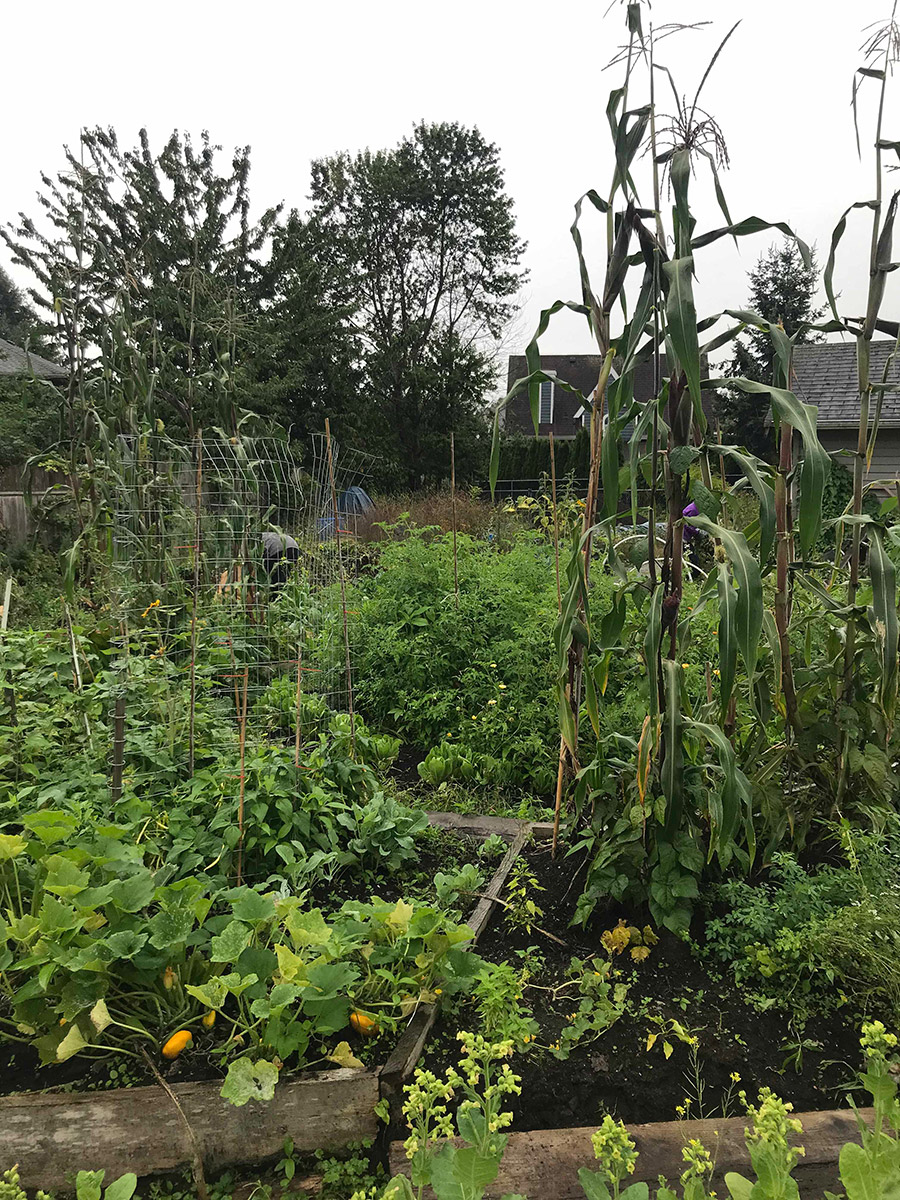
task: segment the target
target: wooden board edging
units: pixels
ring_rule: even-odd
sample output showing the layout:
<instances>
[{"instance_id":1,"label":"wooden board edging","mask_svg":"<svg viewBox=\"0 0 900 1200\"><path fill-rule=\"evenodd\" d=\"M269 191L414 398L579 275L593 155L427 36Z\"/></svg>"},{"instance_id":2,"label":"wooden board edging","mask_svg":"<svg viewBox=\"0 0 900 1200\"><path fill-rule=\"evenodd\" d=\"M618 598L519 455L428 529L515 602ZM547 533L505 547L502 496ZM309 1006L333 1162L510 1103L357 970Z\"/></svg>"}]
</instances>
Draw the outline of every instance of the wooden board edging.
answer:
<instances>
[{"instance_id":1,"label":"wooden board edging","mask_svg":"<svg viewBox=\"0 0 900 1200\"><path fill-rule=\"evenodd\" d=\"M427 1037L439 1013L440 1005L436 1003L432 1005L424 1005L414 1014L390 1057L379 1072L381 1094L394 1108L399 1104L404 1084L421 1056ZM507 877L518 856L531 836L532 826L527 822L518 822L518 829L505 855L467 922L474 935L472 944L476 943L488 922Z\"/></svg>"},{"instance_id":2,"label":"wooden board edging","mask_svg":"<svg viewBox=\"0 0 900 1200\"><path fill-rule=\"evenodd\" d=\"M532 1200L584 1200L584 1193L577 1179L580 1167L595 1168L591 1136L595 1127L510 1133L507 1148L496 1182L486 1190L486 1197L499 1197L508 1193L522 1194ZM644 1181L655 1186L660 1175L675 1183L685 1168L681 1152L688 1139L699 1138L717 1163L712 1185L719 1195L727 1195L723 1175L731 1170L750 1175L750 1162L745 1140L746 1117L715 1120L696 1120L653 1123L626 1127L640 1152L635 1173L627 1182ZM844 1143L860 1141L857 1120L850 1109L795 1114L804 1127L797 1140L806 1152L793 1172L802 1196L819 1200L825 1189L839 1192L838 1157ZM402 1141L390 1145L390 1174L409 1174ZM873 1108L857 1110L869 1124L874 1117Z\"/></svg>"},{"instance_id":3,"label":"wooden board edging","mask_svg":"<svg viewBox=\"0 0 900 1200\"><path fill-rule=\"evenodd\" d=\"M430 825L452 832L472 835L483 839L495 834L505 838L514 838L522 829L527 827L535 840L547 840L552 838L553 822L531 822L523 819L485 816L474 814L464 814L456 812L426 811Z\"/></svg>"},{"instance_id":4,"label":"wooden board edging","mask_svg":"<svg viewBox=\"0 0 900 1200\"><path fill-rule=\"evenodd\" d=\"M17 1163L23 1187L63 1190L71 1187L66 1178L81 1169L105 1169L107 1182L130 1170L140 1177L188 1167L192 1152L184 1123L164 1090L157 1085L77 1094L21 1094L0 1098L0 1171ZM233 1165L252 1164L282 1155L285 1138L291 1137L298 1152L335 1148L375 1137L378 1128L374 1108L379 1098L377 1073L368 1070L337 1069L278 1084L273 1100L236 1107L219 1095L220 1081L171 1085L196 1138L207 1172Z\"/></svg>"}]
</instances>

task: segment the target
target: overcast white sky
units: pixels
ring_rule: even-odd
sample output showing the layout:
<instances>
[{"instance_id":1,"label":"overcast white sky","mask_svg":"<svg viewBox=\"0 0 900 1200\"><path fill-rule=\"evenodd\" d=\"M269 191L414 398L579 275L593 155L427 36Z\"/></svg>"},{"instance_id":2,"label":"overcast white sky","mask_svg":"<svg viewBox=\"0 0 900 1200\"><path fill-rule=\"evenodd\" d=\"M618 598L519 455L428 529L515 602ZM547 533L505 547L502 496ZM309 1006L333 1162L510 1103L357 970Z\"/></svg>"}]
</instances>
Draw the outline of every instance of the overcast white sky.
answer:
<instances>
[{"instance_id":1,"label":"overcast white sky","mask_svg":"<svg viewBox=\"0 0 900 1200\"><path fill-rule=\"evenodd\" d=\"M280 200L304 208L312 158L340 150L393 145L417 118L475 123L500 149L530 272L513 349L522 350L542 308L557 298L579 299L576 263L568 231L574 200L589 187L606 190L611 160L604 115L606 96L619 74L601 70L623 35L623 9L618 2L604 18L607 1L457 0L447 5L408 0L300 0L296 3L160 0L149 6L86 0L76 4L47 0L39 6L9 0L4 15L3 89L6 100L0 219L10 220L20 208L34 214L39 171L60 167L62 143L76 143L80 125L113 124L127 145L146 124L156 145L176 126L197 133L205 127L227 148L249 142L253 152L252 194L258 207ZM704 104L719 118L733 162L724 180L732 215L787 220L809 243L817 243L824 264L832 228L846 206L871 194L872 84L866 89L862 166L857 159L849 100L865 26L889 16L890 0L752 0L654 0L654 22L714 20L713 30L681 34L659 52L684 90L692 92L710 52L735 20L742 19L704 93ZM698 308L706 313L746 301L746 272L771 239L763 234L743 241L740 253L726 240L698 256ZM845 238L837 277L849 313L861 311L866 287L868 215L857 214ZM560 316L541 345L546 353L584 352L592 349L582 320ZM885 136L900 139L900 78L888 103ZM697 203L701 229L721 223L714 205ZM900 292L893 276L883 315L896 317ZM710 194L704 178L694 188Z\"/></svg>"}]
</instances>

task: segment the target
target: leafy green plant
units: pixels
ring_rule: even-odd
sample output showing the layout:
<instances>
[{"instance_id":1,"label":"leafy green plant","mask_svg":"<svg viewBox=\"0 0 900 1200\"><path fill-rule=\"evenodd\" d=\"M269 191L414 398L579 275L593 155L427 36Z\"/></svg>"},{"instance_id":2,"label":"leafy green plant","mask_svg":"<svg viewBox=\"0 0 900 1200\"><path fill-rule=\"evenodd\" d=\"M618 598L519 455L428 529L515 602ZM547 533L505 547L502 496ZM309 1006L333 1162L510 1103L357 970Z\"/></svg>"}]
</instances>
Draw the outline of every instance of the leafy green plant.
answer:
<instances>
[{"instance_id":1,"label":"leafy green plant","mask_svg":"<svg viewBox=\"0 0 900 1200\"><path fill-rule=\"evenodd\" d=\"M507 849L507 842L498 834L490 834L481 844L478 850L479 856L488 860L502 858Z\"/></svg>"},{"instance_id":2,"label":"leafy green plant","mask_svg":"<svg viewBox=\"0 0 900 1200\"><path fill-rule=\"evenodd\" d=\"M520 858L513 865L506 883L505 894L504 919L514 926L523 928L530 933L534 924L542 919L543 911L534 898L534 893L542 891L542 887L538 884L536 875L526 862Z\"/></svg>"},{"instance_id":3,"label":"leafy green plant","mask_svg":"<svg viewBox=\"0 0 900 1200\"><path fill-rule=\"evenodd\" d=\"M629 984L622 981L614 982L614 973L611 964L595 957L587 963L574 957L568 969L569 981L554 990L554 998L559 997L568 1005L574 1004L574 1008L564 1015L564 1022L557 1041L549 1047L550 1053L559 1060L566 1060L574 1049L590 1043L601 1037L625 1012ZM578 994L574 1001L567 990L563 996L563 990L569 987L571 982L577 986Z\"/></svg>"},{"instance_id":4,"label":"leafy green plant","mask_svg":"<svg viewBox=\"0 0 900 1200\"><path fill-rule=\"evenodd\" d=\"M766 877L753 884L740 880L728 880L717 887L710 897L723 911L707 921L702 953L728 964L745 999L760 1009L775 1006L790 1010L801 1025L812 1016L841 1004L862 1004L877 998L895 1010L900 1002L900 983L895 966L895 949L900 943L900 914L895 897L900 870L895 834L877 836L854 834L845 825L837 831L844 840L846 864L827 864L808 871L790 854L776 854Z\"/></svg>"},{"instance_id":5,"label":"leafy green plant","mask_svg":"<svg viewBox=\"0 0 900 1200\"><path fill-rule=\"evenodd\" d=\"M521 1050L534 1043L540 1029L532 1014L531 1008L524 1000L524 993L531 973L527 965L517 967L509 962L485 963L478 975L473 994L478 1013L480 1027L487 1039L493 1042L510 1042L515 1050Z\"/></svg>"},{"instance_id":6,"label":"leafy green plant","mask_svg":"<svg viewBox=\"0 0 900 1200\"><path fill-rule=\"evenodd\" d=\"M442 743L430 749L425 759L419 763L417 768L419 776L426 782L434 786L438 786L452 779L463 780L471 780L475 773L475 766L460 747L451 743Z\"/></svg>"},{"instance_id":7,"label":"leafy green plant","mask_svg":"<svg viewBox=\"0 0 900 1200\"><path fill-rule=\"evenodd\" d=\"M449 874L442 872L435 873L434 886L439 906L447 909L455 907L462 897L469 897L478 892L485 882L484 876L474 864L466 863L458 870Z\"/></svg>"}]
</instances>

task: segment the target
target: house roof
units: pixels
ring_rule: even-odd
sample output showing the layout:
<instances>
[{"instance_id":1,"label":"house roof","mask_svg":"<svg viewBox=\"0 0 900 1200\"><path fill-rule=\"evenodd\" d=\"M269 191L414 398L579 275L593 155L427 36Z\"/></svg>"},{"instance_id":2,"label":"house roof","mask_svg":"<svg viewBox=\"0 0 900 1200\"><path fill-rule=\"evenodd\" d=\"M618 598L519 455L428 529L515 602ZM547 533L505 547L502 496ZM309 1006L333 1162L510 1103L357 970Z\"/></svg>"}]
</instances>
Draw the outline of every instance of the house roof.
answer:
<instances>
[{"instance_id":1,"label":"house roof","mask_svg":"<svg viewBox=\"0 0 900 1200\"><path fill-rule=\"evenodd\" d=\"M21 348L5 340L0 337L0 378L7 377L35 376L52 380L61 380L67 378L68 374L67 368Z\"/></svg>"},{"instance_id":2,"label":"house roof","mask_svg":"<svg viewBox=\"0 0 900 1200\"><path fill-rule=\"evenodd\" d=\"M854 342L813 344L795 347L793 358L793 391L803 401L818 407L818 428L857 428L860 409L858 389L856 346ZM870 378L880 383L890 355L897 345L893 339L872 341L870 352ZM881 412L881 426L900 428L900 392L885 392ZM890 366L887 382L900 386L900 354Z\"/></svg>"}]
</instances>

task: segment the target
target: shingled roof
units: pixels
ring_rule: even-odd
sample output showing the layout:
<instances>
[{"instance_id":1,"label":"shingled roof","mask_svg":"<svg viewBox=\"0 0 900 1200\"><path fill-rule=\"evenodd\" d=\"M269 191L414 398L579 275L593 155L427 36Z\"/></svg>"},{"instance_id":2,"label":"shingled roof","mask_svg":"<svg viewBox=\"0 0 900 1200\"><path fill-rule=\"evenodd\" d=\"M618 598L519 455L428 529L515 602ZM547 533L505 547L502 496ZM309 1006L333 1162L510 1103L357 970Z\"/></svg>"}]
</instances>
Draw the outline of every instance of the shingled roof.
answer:
<instances>
[{"instance_id":1,"label":"shingled roof","mask_svg":"<svg viewBox=\"0 0 900 1200\"><path fill-rule=\"evenodd\" d=\"M827 343L798 346L793 355L793 391L803 402L818 406L818 428L857 428L860 410L857 377L856 341L842 343ZM896 343L891 339L871 342L870 377L878 383L882 380L885 366ZM885 392L881 412L881 427L900 428L900 392ZM900 386L900 354L891 364L887 382Z\"/></svg>"},{"instance_id":2,"label":"shingled roof","mask_svg":"<svg viewBox=\"0 0 900 1200\"><path fill-rule=\"evenodd\" d=\"M0 378L9 377L35 376L52 380L64 380L68 375L67 368L21 348L0 338Z\"/></svg>"}]
</instances>

